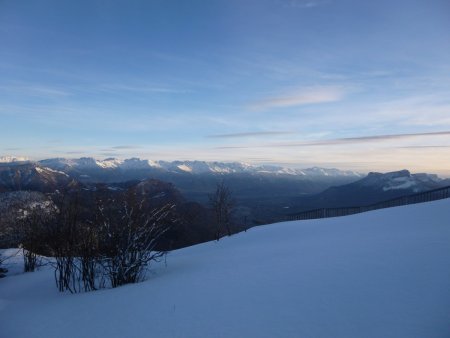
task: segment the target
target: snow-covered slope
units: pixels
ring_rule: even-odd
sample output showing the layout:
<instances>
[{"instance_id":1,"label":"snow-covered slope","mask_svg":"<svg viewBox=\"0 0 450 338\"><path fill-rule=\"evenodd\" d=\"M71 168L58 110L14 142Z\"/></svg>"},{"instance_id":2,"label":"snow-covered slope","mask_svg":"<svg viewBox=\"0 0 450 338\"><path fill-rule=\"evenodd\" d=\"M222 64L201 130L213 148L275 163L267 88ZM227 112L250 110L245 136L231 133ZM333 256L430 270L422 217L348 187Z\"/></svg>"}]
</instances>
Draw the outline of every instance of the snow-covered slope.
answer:
<instances>
[{"instance_id":1,"label":"snow-covered slope","mask_svg":"<svg viewBox=\"0 0 450 338\"><path fill-rule=\"evenodd\" d=\"M0 165L0 192L6 191L23 190L34 190L44 192L51 192L61 188L66 188L75 183L67 174L61 171L41 166L39 164L31 162L21 162L14 165Z\"/></svg>"},{"instance_id":2,"label":"snow-covered slope","mask_svg":"<svg viewBox=\"0 0 450 338\"><path fill-rule=\"evenodd\" d=\"M9 277L0 280L0 317L2 338L23 337L67 337L287 337L442 338L450 336L450 199L434 202L382 210L340 218L282 223L264 226L221 240L175 251L168 256L167 267L163 263L155 268L146 282L116 289L77 295L57 294L51 270L44 270L36 273Z\"/></svg>"}]
</instances>

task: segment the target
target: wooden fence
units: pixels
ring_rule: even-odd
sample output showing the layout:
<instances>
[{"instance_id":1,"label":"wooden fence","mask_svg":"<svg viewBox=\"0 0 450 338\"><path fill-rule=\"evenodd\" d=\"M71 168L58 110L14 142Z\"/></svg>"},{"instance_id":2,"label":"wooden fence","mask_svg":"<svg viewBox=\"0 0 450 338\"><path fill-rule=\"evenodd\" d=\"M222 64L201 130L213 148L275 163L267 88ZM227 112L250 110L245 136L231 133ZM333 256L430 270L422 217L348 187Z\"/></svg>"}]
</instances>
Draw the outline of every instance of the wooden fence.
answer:
<instances>
[{"instance_id":1,"label":"wooden fence","mask_svg":"<svg viewBox=\"0 0 450 338\"><path fill-rule=\"evenodd\" d=\"M345 216L370 211L375 210L412 204L428 202L448 198L450 197L450 186L445 187L418 193L400 197L377 203L365 206L355 207L324 208L305 211L285 218L288 220L303 220Z\"/></svg>"}]
</instances>

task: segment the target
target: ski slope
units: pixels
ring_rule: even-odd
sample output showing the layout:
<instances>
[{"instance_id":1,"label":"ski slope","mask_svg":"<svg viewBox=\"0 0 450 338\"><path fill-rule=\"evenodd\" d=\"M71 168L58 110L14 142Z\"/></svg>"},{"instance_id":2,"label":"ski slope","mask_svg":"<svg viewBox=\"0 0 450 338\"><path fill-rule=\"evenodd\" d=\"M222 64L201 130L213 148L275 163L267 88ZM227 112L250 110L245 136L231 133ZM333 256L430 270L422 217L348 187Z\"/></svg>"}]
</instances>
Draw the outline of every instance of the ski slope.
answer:
<instances>
[{"instance_id":1,"label":"ski slope","mask_svg":"<svg viewBox=\"0 0 450 338\"><path fill-rule=\"evenodd\" d=\"M167 258L167 267L163 262L153 268L148 280L142 283L114 289L75 295L58 293L54 284L52 270L44 269L35 273L10 276L0 280L0 338L139 337L326 337L441 338L450 337L450 199L433 202L381 210L346 217L281 223L259 227L217 242L206 243L172 252Z\"/></svg>"}]
</instances>

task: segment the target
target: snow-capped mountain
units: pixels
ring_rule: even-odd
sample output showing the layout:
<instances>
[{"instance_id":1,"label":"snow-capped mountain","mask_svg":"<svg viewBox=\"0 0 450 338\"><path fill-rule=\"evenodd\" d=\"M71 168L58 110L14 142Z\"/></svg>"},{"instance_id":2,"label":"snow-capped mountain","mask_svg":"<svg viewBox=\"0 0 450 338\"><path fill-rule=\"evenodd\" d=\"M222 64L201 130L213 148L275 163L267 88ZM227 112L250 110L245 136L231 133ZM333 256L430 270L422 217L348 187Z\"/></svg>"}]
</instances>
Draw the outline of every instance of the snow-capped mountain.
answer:
<instances>
[{"instance_id":1,"label":"snow-capped mountain","mask_svg":"<svg viewBox=\"0 0 450 338\"><path fill-rule=\"evenodd\" d=\"M385 173L381 173L371 172L365 177L357 181L344 185L331 187L320 193L314 196L301 198L297 205L302 205L302 209L314 208L318 206L323 207L339 207L362 206L402 196L434 189L450 185L450 181L439 178L437 175L424 173L412 174L407 170Z\"/></svg>"},{"instance_id":2,"label":"snow-capped mountain","mask_svg":"<svg viewBox=\"0 0 450 338\"><path fill-rule=\"evenodd\" d=\"M1 156L0 159L0 164L5 163L12 163L23 162L27 162L30 160L26 157L22 157L8 156Z\"/></svg>"},{"instance_id":3,"label":"snow-capped mountain","mask_svg":"<svg viewBox=\"0 0 450 338\"><path fill-rule=\"evenodd\" d=\"M192 161L155 161L136 158L132 158L123 160L113 158L109 158L102 160L97 160L93 158L68 159L62 158L55 158L39 161L41 165L58 170L68 170L73 169L77 170L96 169L146 170L154 169L156 170L177 173L204 174L206 173L215 174L228 174L235 173L287 175L309 176L314 177L322 176L327 177L361 177L364 175L351 171L344 171L336 169L330 169L314 167L305 169L287 168L279 166L264 165L259 166L238 162L232 162L228 163L220 162Z\"/></svg>"},{"instance_id":4,"label":"snow-capped mountain","mask_svg":"<svg viewBox=\"0 0 450 338\"><path fill-rule=\"evenodd\" d=\"M35 163L20 162L13 165L4 165L0 166L0 192L8 191L27 190L32 190L44 192L52 192L58 189L65 189L76 183L74 181L69 175L64 172L41 166L39 164Z\"/></svg>"},{"instance_id":5,"label":"snow-capped mountain","mask_svg":"<svg viewBox=\"0 0 450 338\"><path fill-rule=\"evenodd\" d=\"M286 214L311 209L327 207L342 207L366 205L413 193L450 185L450 180L443 180L432 174L412 174L406 170L384 174L378 173L371 173L365 177L361 174L350 171L314 167L305 169L287 168L279 166L265 165L258 166L245 163L233 162L229 163L197 161L153 161L136 158L122 159L108 158L101 160L86 157L77 159L54 158L35 162L11 161L0 164L0 191L31 190L46 192L68 189L77 186L91 186L98 183L111 184L139 181L150 179L171 183L180 191L187 200L208 204L208 195L215 190L218 182L224 181L230 189L244 211L259 223L272 222Z\"/></svg>"},{"instance_id":6,"label":"snow-capped mountain","mask_svg":"<svg viewBox=\"0 0 450 338\"><path fill-rule=\"evenodd\" d=\"M412 174L407 170L401 170L401 171L386 173L385 174L372 172L368 174L368 176L360 181L358 182L363 186L370 187L384 191L401 190L411 190L411 192L419 192L432 189L438 187L443 180L436 175L423 173Z\"/></svg>"}]
</instances>

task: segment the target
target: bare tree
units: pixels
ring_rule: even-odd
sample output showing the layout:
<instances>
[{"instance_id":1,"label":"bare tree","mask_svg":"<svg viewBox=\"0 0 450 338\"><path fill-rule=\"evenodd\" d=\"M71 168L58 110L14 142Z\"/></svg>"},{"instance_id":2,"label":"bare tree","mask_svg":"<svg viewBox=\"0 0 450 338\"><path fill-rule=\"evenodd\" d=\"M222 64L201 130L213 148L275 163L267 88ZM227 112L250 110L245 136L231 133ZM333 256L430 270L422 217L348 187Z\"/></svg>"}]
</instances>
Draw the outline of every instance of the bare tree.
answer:
<instances>
[{"instance_id":1,"label":"bare tree","mask_svg":"<svg viewBox=\"0 0 450 338\"><path fill-rule=\"evenodd\" d=\"M7 233L6 227L4 223L2 218L0 216L0 247L4 247L3 246L6 241ZM3 278L8 271L7 269L3 267L5 258L3 257L1 251L0 254L0 278Z\"/></svg>"},{"instance_id":2,"label":"bare tree","mask_svg":"<svg viewBox=\"0 0 450 338\"><path fill-rule=\"evenodd\" d=\"M100 261L99 242L100 233L99 232L100 229L93 222L84 222L79 228L76 252L77 250L77 258L79 261L78 265L80 270L81 280L83 285L84 291L96 290L103 287L104 282L102 276L99 265Z\"/></svg>"},{"instance_id":3,"label":"bare tree","mask_svg":"<svg viewBox=\"0 0 450 338\"><path fill-rule=\"evenodd\" d=\"M24 268L25 272L34 271L38 263L38 253L42 247L43 241L42 235L43 235L42 227L48 214L51 214L53 205L49 198L39 192L18 191L0 194L0 247L21 247L24 261Z\"/></svg>"},{"instance_id":4,"label":"bare tree","mask_svg":"<svg viewBox=\"0 0 450 338\"><path fill-rule=\"evenodd\" d=\"M45 207L40 205L36 205L25 213L25 215L17 220L18 227L17 233L20 239L20 248L21 246L24 262L24 272L33 272L37 268L39 253L45 252L44 243L45 243L46 227L48 222L51 217L51 211Z\"/></svg>"},{"instance_id":5,"label":"bare tree","mask_svg":"<svg viewBox=\"0 0 450 338\"><path fill-rule=\"evenodd\" d=\"M0 255L0 278L6 277L5 276L8 271L6 268L2 267L3 263L5 259L4 256L3 258L1 252Z\"/></svg>"},{"instance_id":6,"label":"bare tree","mask_svg":"<svg viewBox=\"0 0 450 338\"><path fill-rule=\"evenodd\" d=\"M235 203L232 197L232 193L223 181L217 184L215 192L209 196L209 201L215 217L216 225L216 240L219 240L223 231L225 230L229 237L232 233L231 226L231 216Z\"/></svg>"},{"instance_id":7,"label":"bare tree","mask_svg":"<svg viewBox=\"0 0 450 338\"><path fill-rule=\"evenodd\" d=\"M53 195L52 208L48 210L48 205L32 203L24 204L22 199L17 202L17 212L12 215L10 206L0 215L9 215L8 219L0 216L0 240L7 237L10 243L10 234L15 233L13 240L23 248L25 271L34 271L39 254L43 254L54 257L51 264L54 266L55 280L59 292L68 291L72 293L94 290L107 286L116 287L124 284L138 282L144 278L148 264L166 254L159 249L160 239L171 228L175 221L174 204L165 202L157 204L143 192L131 188L124 193L100 195L104 199L98 198L97 208L95 208L95 199L84 200L82 190ZM0 275L4 275L6 269L0 269Z\"/></svg>"},{"instance_id":8,"label":"bare tree","mask_svg":"<svg viewBox=\"0 0 450 338\"><path fill-rule=\"evenodd\" d=\"M46 243L52 256L55 258L54 266L55 272L55 281L59 291L62 292L67 290L73 293L83 291L81 280L82 279L79 266L78 252L80 234L79 211L79 204L78 196L61 196L56 202L58 210L54 217L47 225Z\"/></svg>"},{"instance_id":9,"label":"bare tree","mask_svg":"<svg viewBox=\"0 0 450 338\"><path fill-rule=\"evenodd\" d=\"M165 253L157 250L158 242L163 234L169 230L173 223L171 216L174 205L169 204L153 209L142 196L137 196L134 192L129 192L124 201L119 201L120 205L116 203L100 203L99 207L98 222L100 226L100 252L102 265L106 275L110 282L111 287L115 287L129 283L135 283L143 279L146 269L150 262L162 257Z\"/></svg>"}]
</instances>

